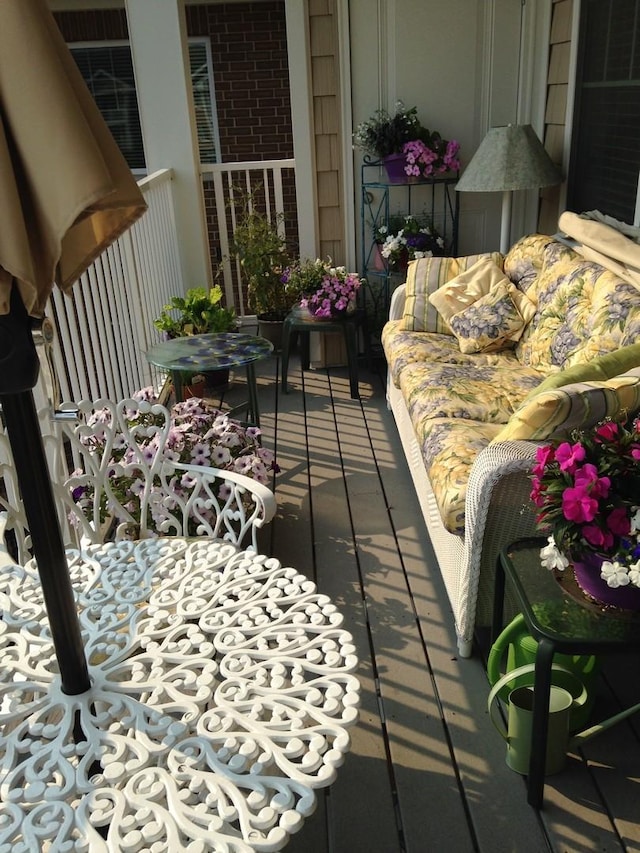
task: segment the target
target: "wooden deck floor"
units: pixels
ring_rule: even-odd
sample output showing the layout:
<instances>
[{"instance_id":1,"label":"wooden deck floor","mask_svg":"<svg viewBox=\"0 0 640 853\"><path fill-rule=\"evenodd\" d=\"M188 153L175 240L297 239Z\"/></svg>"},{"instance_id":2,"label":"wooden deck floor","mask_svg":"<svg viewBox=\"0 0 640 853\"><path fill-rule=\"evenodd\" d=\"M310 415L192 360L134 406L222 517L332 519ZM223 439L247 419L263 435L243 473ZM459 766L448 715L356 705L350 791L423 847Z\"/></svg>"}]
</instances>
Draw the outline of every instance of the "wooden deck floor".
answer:
<instances>
[{"instance_id":1,"label":"wooden deck floor","mask_svg":"<svg viewBox=\"0 0 640 853\"><path fill-rule=\"evenodd\" d=\"M360 369L361 401L350 399L346 369L299 371L299 361L289 365L290 393L282 396L277 385L279 361L276 356L259 364L258 384L265 444L275 448L281 470L276 479L278 513L261 548L311 576L339 607L359 651L362 701L359 725L352 732L352 747L334 785L320 794L318 810L286 848L289 853L464 853L468 851L528 853L609 853L640 850L640 716L612 729L587 743L580 754L570 754L565 771L547 779L544 809L538 813L527 805L524 779L505 766L505 745L491 724L486 709L488 687L480 648L471 660L457 658L452 618L393 422L384 401L384 364L377 373ZM595 718L602 718L620 702L638 702L640 678L637 657L613 658L599 695Z\"/></svg>"}]
</instances>

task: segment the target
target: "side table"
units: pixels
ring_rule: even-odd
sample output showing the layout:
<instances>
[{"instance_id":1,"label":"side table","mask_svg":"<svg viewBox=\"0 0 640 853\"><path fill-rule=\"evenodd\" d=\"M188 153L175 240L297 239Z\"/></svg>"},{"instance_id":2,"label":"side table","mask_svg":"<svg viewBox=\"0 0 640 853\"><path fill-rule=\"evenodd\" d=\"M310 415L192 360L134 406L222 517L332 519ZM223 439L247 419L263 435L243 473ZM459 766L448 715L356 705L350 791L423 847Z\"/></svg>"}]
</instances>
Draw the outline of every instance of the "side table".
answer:
<instances>
[{"instance_id":1,"label":"side table","mask_svg":"<svg viewBox=\"0 0 640 853\"><path fill-rule=\"evenodd\" d=\"M571 572L565 572L558 581L553 573L542 566L539 554L547 539L536 537L517 541L501 552L497 561L493 621L493 639L497 637L502 627L503 603L506 577L512 586L530 634L538 641L535 664L535 680L528 789L528 803L538 809L542 807L544 786L548 716L552 663L555 652L570 654L606 654L640 650L640 613L625 611L615 611L588 601L580 602L570 593L578 591Z\"/></svg>"},{"instance_id":2,"label":"side table","mask_svg":"<svg viewBox=\"0 0 640 853\"><path fill-rule=\"evenodd\" d=\"M255 362L270 355L273 350L273 344L266 339L241 333L212 333L177 338L159 343L146 352L147 362L171 372L177 402L183 401L183 374L204 372L234 367L245 366L248 392L247 415L248 422L259 427L259 413L254 366ZM233 408L232 413L245 407L244 404Z\"/></svg>"},{"instance_id":3,"label":"side table","mask_svg":"<svg viewBox=\"0 0 640 853\"><path fill-rule=\"evenodd\" d=\"M284 320L282 351L282 393L288 393L287 380L290 351L296 333L300 335L301 347L301 370L307 370L310 364L309 347L310 332L314 331L321 332L342 332L346 344L351 398L359 399L357 334L359 327L363 328L365 347L368 356L368 335L365 309L357 309L354 313L341 317L326 319L314 318L306 309L294 308Z\"/></svg>"}]
</instances>

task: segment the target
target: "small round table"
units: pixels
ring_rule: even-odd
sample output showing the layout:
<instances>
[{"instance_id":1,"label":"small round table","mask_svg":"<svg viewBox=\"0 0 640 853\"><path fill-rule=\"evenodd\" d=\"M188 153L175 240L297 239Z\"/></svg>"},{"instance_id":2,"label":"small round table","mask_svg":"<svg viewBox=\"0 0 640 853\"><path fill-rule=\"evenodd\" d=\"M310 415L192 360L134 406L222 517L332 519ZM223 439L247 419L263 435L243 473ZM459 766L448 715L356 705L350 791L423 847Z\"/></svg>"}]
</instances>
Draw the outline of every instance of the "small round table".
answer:
<instances>
[{"instance_id":1,"label":"small round table","mask_svg":"<svg viewBox=\"0 0 640 853\"><path fill-rule=\"evenodd\" d=\"M176 338L159 343L146 352L147 362L171 372L177 402L183 401L183 374L191 374L242 366L246 368L248 403L236 406L233 411L247 407L247 419L249 423L260 426L254 363L259 360L269 356L273 351L273 344L266 339L245 334L232 332L195 335Z\"/></svg>"},{"instance_id":2,"label":"small round table","mask_svg":"<svg viewBox=\"0 0 640 853\"><path fill-rule=\"evenodd\" d=\"M359 691L355 647L334 604L305 576L271 558L205 536L199 539L163 538L105 544L67 553L91 681L90 690L77 696L62 693L39 576L33 562L23 568L3 560L0 596L0 849L105 851L110 850L226 850L241 853L279 851L316 807L315 789L331 784L350 744L347 729L356 722Z\"/></svg>"}]
</instances>

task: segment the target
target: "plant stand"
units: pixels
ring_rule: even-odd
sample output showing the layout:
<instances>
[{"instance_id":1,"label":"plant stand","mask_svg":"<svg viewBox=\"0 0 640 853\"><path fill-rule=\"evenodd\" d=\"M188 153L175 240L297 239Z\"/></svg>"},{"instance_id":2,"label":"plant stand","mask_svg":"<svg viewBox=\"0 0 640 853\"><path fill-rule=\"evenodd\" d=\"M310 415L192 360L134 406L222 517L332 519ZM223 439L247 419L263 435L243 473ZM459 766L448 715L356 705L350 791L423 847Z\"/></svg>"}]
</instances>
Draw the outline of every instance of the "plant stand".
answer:
<instances>
[{"instance_id":1,"label":"plant stand","mask_svg":"<svg viewBox=\"0 0 640 853\"><path fill-rule=\"evenodd\" d=\"M301 342L301 369L306 370L310 367L309 341L311 332L340 332L344 337L347 353L350 384L350 394L352 399L359 399L358 366L358 331L361 326L363 331L365 351L369 368L370 358L366 312L361 309L356 310L353 314L331 319L315 319L307 310L296 308L284 320L282 354L282 393L288 393L287 381L289 357L295 336L299 333Z\"/></svg>"}]
</instances>

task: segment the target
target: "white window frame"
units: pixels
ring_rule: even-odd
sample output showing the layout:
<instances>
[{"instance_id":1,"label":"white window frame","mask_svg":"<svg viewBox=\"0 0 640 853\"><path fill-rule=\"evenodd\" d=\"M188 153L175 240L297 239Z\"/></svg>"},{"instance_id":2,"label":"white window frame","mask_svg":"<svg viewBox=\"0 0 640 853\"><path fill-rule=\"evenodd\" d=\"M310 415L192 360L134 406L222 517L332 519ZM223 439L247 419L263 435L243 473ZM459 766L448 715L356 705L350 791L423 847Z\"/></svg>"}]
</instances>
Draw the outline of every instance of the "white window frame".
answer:
<instances>
[{"instance_id":1,"label":"white window frame","mask_svg":"<svg viewBox=\"0 0 640 853\"><path fill-rule=\"evenodd\" d=\"M220 138L213 70L213 64L210 39L200 36L188 37L188 45L201 44L205 46L205 60L207 64L207 71L211 112L212 138L215 150L215 163L221 162L220 149ZM128 39L107 39L103 40L75 41L67 43L70 50L79 49L87 50L114 47L131 47ZM147 169L137 168L131 171L138 177L144 177L147 173ZM144 136L142 140L144 158L146 163L146 154L144 150Z\"/></svg>"}]
</instances>

